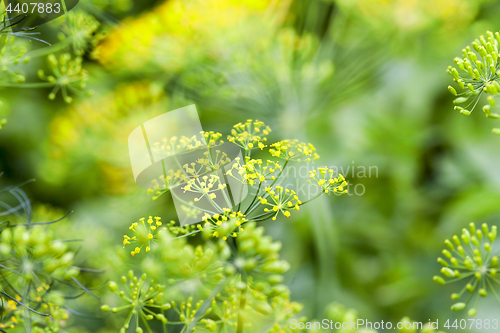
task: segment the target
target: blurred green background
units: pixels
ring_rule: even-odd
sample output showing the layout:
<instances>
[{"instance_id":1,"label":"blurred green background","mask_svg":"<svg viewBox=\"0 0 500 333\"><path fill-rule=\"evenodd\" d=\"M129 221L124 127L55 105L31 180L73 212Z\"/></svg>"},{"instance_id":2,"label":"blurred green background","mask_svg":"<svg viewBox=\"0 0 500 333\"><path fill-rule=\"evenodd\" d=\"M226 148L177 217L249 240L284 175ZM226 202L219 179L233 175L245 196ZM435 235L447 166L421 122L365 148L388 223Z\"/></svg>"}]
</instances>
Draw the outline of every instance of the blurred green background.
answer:
<instances>
[{"instance_id":1,"label":"blurred green background","mask_svg":"<svg viewBox=\"0 0 500 333\"><path fill-rule=\"evenodd\" d=\"M203 128L228 134L232 125L250 118L262 120L273 129L270 142L294 137L314 143L322 159L315 164L357 171L346 173L351 193L345 197L327 196L306 206L289 219L264 222L265 231L283 243L282 257L292 264L285 281L292 291L292 300L304 303L304 316L321 319L327 305L335 301L358 310L361 318L396 322L405 315L419 321L459 318L466 314L451 312L449 295L456 287L439 287L431 280L440 268L436 261L445 240L472 222L498 224L500 212L500 138L490 133L496 123L477 112L466 118L453 110L452 96L445 87L452 82L445 70L466 45L483 33L500 29L500 2L492 0L299 0L279 1L257 0L192 0L144 1L111 5L105 1L81 1L76 10L88 11L99 21L103 37L85 51L83 67L88 71L92 96L73 96L74 102L67 104L58 96L54 102L46 98L51 89L28 89L0 86L1 116L9 121L0 134L0 167L4 184L14 184L34 177L37 181L23 187L35 205L43 205L35 219L44 220L47 215L75 211L65 224L68 232L85 238L79 254L97 267L107 269L115 248L121 248L123 230L139 217L157 214L165 220L177 218L169 195L155 202L135 185L130 167L127 144L128 134L142 122L170 110L196 103ZM29 82L36 82L36 70L47 67L45 57L35 58L21 69ZM478 318L495 319L499 311L490 299L480 302ZM40 26L41 37L57 44L60 22ZM96 319L79 320L77 324L88 327L99 324ZM29 52L39 52L46 46L32 41ZM366 175L357 173L366 167Z\"/></svg>"}]
</instances>

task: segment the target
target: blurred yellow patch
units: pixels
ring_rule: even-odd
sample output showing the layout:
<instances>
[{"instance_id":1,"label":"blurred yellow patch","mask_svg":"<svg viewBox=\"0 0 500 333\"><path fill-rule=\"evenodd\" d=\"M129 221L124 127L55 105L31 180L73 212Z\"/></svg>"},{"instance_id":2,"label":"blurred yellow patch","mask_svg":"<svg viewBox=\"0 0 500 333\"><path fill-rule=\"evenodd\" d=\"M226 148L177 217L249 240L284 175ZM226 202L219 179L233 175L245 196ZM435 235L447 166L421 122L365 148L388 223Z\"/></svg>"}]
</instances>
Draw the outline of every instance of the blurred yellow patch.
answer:
<instances>
[{"instance_id":1,"label":"blurred yellow patch","mask_svg":"<svg viewBox=\"0 0 500 333\"><path fill-rule=\"evenodd\" d=\"M240 24L246 19L255 14L262 14L269 4L270 0L246 0L242 1L234 0L192 0L188 1L172 0L161 5L151 12L134 19L124 21L122 28L110 34L96 49L96 57L105 65L115 68L137 69L142 67L155 58L156 62L162 62L167 70L175 70L182 67L187 50L196 45L203 45L231 30Z\"/></svg>"},{"instance_id":2,"label":"blurred yellow patch","mask_svg":"<svg viewBox=\"0 0 500 333\"><path fill-rule=\"evenodd\" d=\"M49 152L49 158L41 164L39 177L51 183L58 184L67 182L69 178L76 176L81 177L83 172L90 178L99 180L96 185L102 191L106 193L125 193L133 184L133 179L130 174L129 158L127 153L128 135L137 125L165 111L166 98L162 90L154 84L148 81L118 85L114 93L89 98L70 108L65 112L55 116L50 125ZM87 181L87 186L92 187L91 183Z\"/></svg>"}]
</instances>

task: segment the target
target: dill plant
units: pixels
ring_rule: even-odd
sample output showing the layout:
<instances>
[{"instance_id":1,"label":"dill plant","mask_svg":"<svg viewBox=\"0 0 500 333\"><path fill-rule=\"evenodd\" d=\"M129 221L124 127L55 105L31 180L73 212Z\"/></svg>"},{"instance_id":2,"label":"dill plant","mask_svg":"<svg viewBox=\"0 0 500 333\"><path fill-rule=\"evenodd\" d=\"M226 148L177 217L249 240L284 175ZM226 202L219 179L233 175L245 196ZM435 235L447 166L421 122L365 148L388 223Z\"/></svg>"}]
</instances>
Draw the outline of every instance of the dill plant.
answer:
<instances>
[{"instance_id":1,"label":"dill plant","mask_svg":"<svg viewBox=\"0 0 500 333\"><path fill-rule=\"evenodd\" d=\"M0 5L0 88L31 88L42 89L53 88L48 94L49 99L55 99L58 93L61 92L62 98L66 103L71 103L74 99L71 95L82 96L92 94L90 90L86 89L87 73L82 64L82 56L87 55L92 56L92 52L99 41L103 38L104 34L102 27L109 23L105 16L101 21L88 12L95 12L96 8L92 1L88 1L85 6L86 10L72 10L47 25L57 29L58 42L50 44L36 31L38 27L31 27L15 28L23 22L23 15L8 18L3 1ZM38 81L31 80L32 73L27 73L27 63L46 58L46 68L41 60L35 63L41 67L37 72Z\"/></svg>"},{"instance_id":2,"label":"dill plant","mask_svg":"<svg viewBox=\"0 0 500 333\"><path fill-rule=\"evenodd\" d=\"M151 148L175 159L178 154L194 151L202 151L201 157L192 162L180 163L178 168L166 170L163 175L153 181L149 191L155 200L167 193L183 202L182 209L189 212L199 223L182 226L173 221L165 223L158 216L139 219L131 224L123 240L123 247L130 247L130 255L141 262L143 274L140 279L132 273L121 278L123 289L118 288L119 282L110 282L110 291L120 296L123 302L107 297L113 305L104 304L101 310L112 313L127 312L126 319L120 330L124 331L131 327L137 332L170 331L172 326L181 326L183 331L236 332L253 331L290 332L288 320L298 315L302 305L290 301L290 292L283 282L283 275L289 268L289 264L279 258L281 244L272 240L258 223L289 216L306 203L322 195L347 193L347 183L343 175L334 175L333 170L323 167L310 171L309 180L310 186L318 187L317 196L302 201L296 192L284 184L288 174L285 170L294 163L305 163L319 158L314 145L296 140L284 140L270 144L267 140L272 128L257 120L248 120L234 126L226 137L228 141L243 150L243 156L231 160L223 148L225 144L222 133L202 132L206 145L202 144L197 137L173 137L151 144ZM238 182L242 187L232 187L251 194L246 199L233 205L227 197L227 179ZM255 151L269 153L268 160L254 158ZM178 193L188 192L194 195L190 201L183 200ZM203 200L210 202L209 207L198 204Z\"/></svg>"}]
</instances>

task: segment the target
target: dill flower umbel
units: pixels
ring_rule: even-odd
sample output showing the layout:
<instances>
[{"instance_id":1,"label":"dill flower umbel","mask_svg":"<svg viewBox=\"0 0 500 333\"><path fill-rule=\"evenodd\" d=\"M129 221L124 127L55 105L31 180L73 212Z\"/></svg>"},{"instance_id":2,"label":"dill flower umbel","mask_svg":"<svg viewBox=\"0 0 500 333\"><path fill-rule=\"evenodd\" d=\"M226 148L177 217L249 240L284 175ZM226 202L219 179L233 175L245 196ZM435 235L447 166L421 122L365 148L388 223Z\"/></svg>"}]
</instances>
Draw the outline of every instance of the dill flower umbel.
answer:
<instances>
[{"instance_id":1,"label":"dill flower umbel","mask_svg":"<svg viewBox=\"0 0 500 333\"><path fill-rule=\"evenodd\" d=\"M258 288L268 296L277 295L284 291L284 286L280 285L284 279L282 275L290 268L289 263L283 260L279 260L279 255L282 245L280 242L274 242L270 236L264 236L264 227L258 227L255 222L249 222L236 240L237 242L237 252L231 260L231 265L241 274L253 277L254 284L262 283L262 285Z\"/></svg>"},{"instance_id":2,"label":"dill flower umbel","mask_svg":"<svg viewBox=\"0 0 500 333\"><path fill-rule=\"evenodd\" d=\"M453 304L451 309L455 311L459 311L465 308L473 300L473 304L468 313L470 317L476 315L478 302L481 297L487 297L490 292L500 304L500 299L495 289L495 284L499 283L497 277L498 267L498 254L492 252L492 244L496 238L497 234L497 227L492 225L491 230L485 222L480 229L476 229L475 223L470 223L469 229L463 228L461 238L456 235L452 237L452 241L445 240L446 249L442 251L445 258L438 258L438 262L443 266L440 273L445 277L439 276L434 276L434 281L439 284L446 284L466 280L466 285L457 293L451 295L452 300L458 301L463 297L467 298L463 301Z\"/></svg>"},{"instance_id":3,"label":"dill flower umbel","mask_svg":"<svg viewBox=\"0 0 500 333\"><path fill-rule=\"evenodd\" d=\"M449 91L457 97L454 102L456 110L459 110L461 114L470 115L477 105L482 95L487 95L488 104L484 105L482 109L486 116L490 118L497 119L500 115L491 112L496 105L495 98L500 91L499 75L500 63L499 47L500 43L500 32L493 33L488 31L486 36L481 36L472 43L472 48L469 46L462 50L463 54L463 58L457 57L454 59L460 72L455 67L449 66L447 71L458 85L464 91L459 94L453 86L448 86ZM500 134L500 129L494 129L493 133Z\"/></svg>"},{"instance_id":4,"label":"dill flower umbel","mask_svg":"<svg viewBox=\"0 0 500 333\"><path fill-rule=\"evenodd\" d=\"M225 141L221 140L222 136L222 134L218 132L211 131L205 132L207 131L202 131L201 134L203 135L208 146L215 146L225 143L223 142Z\"/></svg>"},{"instance_id":5,"label":"dill flower umbel","mask_svg":"<svg viewBox=\"0 0 500 333\"><path fill-rule=\"evenodd\" d=\"M245 157L245 163L241 165L241 159L238 157L236 157L230 169L225 173L228 175L240 181L244 184L252 185L259 184L266 181L275 180L282 168L282 167L279 163L269 160L264 163L261 159L250 159L250 157ZM233 170L239 174L239 178L233 175Z\"/></svg>"},{"instance_id":6,"label":"dill flower umbel","mask_svg":"<svg viewBox=\"0 0 500 333\"><path fill-rule=\"evenodd\" d=\"M119 332L124 333L130 327L130 322L134 319L137 324L136 333L141 333L144 331L138 326L139 319L146 328L147 332L152 332L148 322L154 319L161 321L165 325L167 320L164 314L165 310L171 309L170 303L165 303L163 291L166 287L159 284L155 284L154 280L146 281L148 275L144 274L139 278L135 276L133 271L129 271L127 277L122 275L121 282L124 286L120 291L117 283L113 281L109 282L109 290L114 293L120 296L127 304L119 307L111 307L108 305L101 305L101 311L108 312L117 313L121 311L128 311L127 319Z\"/></svg>"},{"instance_id":7,"label":"dill flower umbel","mask_svg":"<svg viewBox=\"0 0 500 333\"><path fill-rule=\"evenodd\" d=\"M88 293L95 297L77 278L81 271L88 270L77 266L74 259L75 253L69 246L67 241L55 239L52 230L47 230L44 224L28 223L9 226L0 231L0 257L3 273L0 277L0 298L10 311L3 306L3 321L0 325L0 328L12 328L18 326L30 327L32 332L58 332L60 328L64 327L68 318L68 313L65 309L64 302L65 293L60 285L68 286L75 290Z\"/></svg>"},{"instance_id":8,"label":"dill flower umbel","mask_svg":"<svg viewBox=\"0 0 500 333\"><path fill-rule=\"evenodd\" d=\"M303 161L308 162L312 160L317 160L320 156L316 152L315 147L310 143L304 143L297 140L287 140L289 139L272 144L269 150L272 155L286 160L287 161L295 161L299 162Z\"/></svg>"},{"instance_id":9,"label":"dill flower umbel","mask_svg":"<svg viewBox=\"0 0 500 333\"><path fill-rule=\"evenodd\" d=\"M154 216L156 217L149 216L147 220L143 217L137 221L132 223L129 229L136 235L132 236L124 235L123 247L130 244L138 244L135 248L131 253L132 256L141 252L141 251L145 246L145 251L148 252L151 250L151 245L156 239L158 235L161 231L167 229L164 227L162 227L161 217Z\"/></svg>"},{"instance_id":10,"label":"dill flower umbel","mask_svg":"<svg viewBox=\"0 0 500 333\"><path fill-rule=\"evenodd\" d=\"M82 58L78 57L72 59L70 53L64 53L58 58L52 54L48 56L48 61L51 72L50 76L45 74L44 70L40 69L38 75L40 79L52 84L54 87L49 95L49 99L54 99L60 90L66 103L71 103L74 99L68 95L69 92L80 94L85 89L88 78L87 72L82 67Z\"/></svg>"},{"instance_id":11,"label":"dill flower umbel","mask_svg":"<svg viewBox=\"0 0 500 333\"><path fill-rule=\"evenodd\" d=\"M281 212L285 217L290 217L290 210L299 210L302 203L299 199L295 191L289 189L285 189L281 186L276 186L275 188L267 187L263 190L267 194L263 197L259 197L261 204L264 205L270 206L273 208L264 208L264 212L276 212L271 216L272 220L276 220L277 215Z\"/></svg>"},{"instance_id":12,"label":"dill flower umbel","mask_svg":"<svg viewBox=\"0 0 500 333\"><path fill-rule=\"evenodd\" d=\"M169 138L163 138L161 142L155 142L151 148L153 152L162 153L168 156L173 156L181 153L187 151L195 149L201 147L203 144L195 134L194 136L190 137L183 136L179 137L177 136L173 136Z\"/></svg>"},{"instance_id":13,"label":"dill flower umbel","mask_svg":"<svg viewBox=\"0 0 500 333\"><path fill-rule=\"evenodd\" d=\"M335 193L340 193L344 194L347 193L347 182L342 174L339 174L336 178L334 175L334 170L327 167L321 167L316 170L310 171L310 176L309 183L321 187L325 194L327 194L332 191Z\"/></svg>"},{"instance_id":14,"label":"dill flower umbel","mask_svg":"<svg viewBox=\"0 0 500 333\"><path fill-rule=\"evenodd\" d=\"M236 144L245 150L249 150L257 148L262 149L267 146L263 143L267 141L267 136L271 131L270 127L265 125L262 121L257 120L253 121L249 119L244 123L239 123L233 126L233 128L231 131L231 135L228 135L228 141Z\"/></svg>"},{"instance_id":15,"label":"dill flower umbel","mask_svg":"<svg viewBox=\"0 0 500 333\"><path fill-rule=\"evenodd\" d=\"M81 10L73 10L66 14L67 18L62 26L62 30L64 34L60 34L59 38L62 40L67 40L71 43L73 51L76 55L81 56L87 51L95 47L102 36L96 32L100 25L98 21L92 16Z\"/></svg>"},{"instance_id":16,"label":"dill flower umbel","mask_svg":"<svg viewBox=\"0 0 500 333\"><path fill-rule=\"evenodd\" d=\"M202 231L204 231L205 235L209 235L212 237L220 238L226 240L230 237L237 237L238 233L243 230L242 226L246 221L245 215L239 211L234 212L229 209L225 208L221 214L212 214L214 215L206 214L202 219L204 225L198 225L198 228Z\"/></svg>"}]
</instances>

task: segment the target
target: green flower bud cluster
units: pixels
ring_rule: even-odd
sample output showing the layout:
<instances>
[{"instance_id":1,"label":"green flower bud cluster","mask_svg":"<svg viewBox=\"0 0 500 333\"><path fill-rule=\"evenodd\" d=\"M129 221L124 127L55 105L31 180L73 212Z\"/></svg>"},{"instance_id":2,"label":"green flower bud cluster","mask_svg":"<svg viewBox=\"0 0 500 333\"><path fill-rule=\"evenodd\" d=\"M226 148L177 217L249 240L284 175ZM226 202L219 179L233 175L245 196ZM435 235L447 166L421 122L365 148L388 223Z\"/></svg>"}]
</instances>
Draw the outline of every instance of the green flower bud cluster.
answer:
<instances>
[{"instance_id":1,"label":"green flower bud cluster","mask_svg":"<svg viewBox=\"0 0 500 333\"><path fill-rule=\"evenodd\" d=\"M483 94L487 95L488 104L483 106L483 111L487 117L495 119L500 118L500 114L492 113L492 109L496 106L495 98L500 91L500 57L499 53L500 37L500 32L493 33L488 31L486 35L475 40L472 44L472 48L468 45L463 51L463 58L458 57L454 59L458 68L449 66L447 71L458 85L464 91L459 94L453 86L447 86L450 92L457 97L454 101L455 107L461 114L470 115L479 102L480 99ZM494 128L493 133L500 134L500 130Z\"/></svg>"},{"instance_id":2,"label":"green flower bud cluster","mask_svg":"<svg viewBox=\"0 0 500 333\"><path fill-rule=\"evenodd\" d=\"M19 284L23 284L27 286L33 283L39 283L39 281L48 281L56 279L68 280L79 275L79 270L73 267L74 252L69 249L67 243L60 241L54 239L51 231L45 231L42 226L37 226L29 228L22 225L11 228L6 228L0 235L0 255L3 261L9 263L8 267L12 268L21 274L13 275L9 281L11 284L14 280Z\"/></svg>"},{"instance_id":3,"label":"green flower bud cluster","mask_svg":"<svg viewBox=\"0 0 500 333\"><path fill-rule=\"evenodd\" d=\"M214 298L208 311L204 313L205 318L199 321L202 326L210 332L214 332L225 327L229 327L232 332L241 322L244 329L249 332L263 332L266 325L269 332L290 332L289 327L289 322L290 318L295 317L302 309L301 305L289 300L289 291L270 297L266 296L263 292L264 285L261 283L253 283L253 279L249 278L247 282L243 282L236 276L232 276L231 280L226 284L224 290L218 294ZM270 330L269 327L270 322L274 324Z\"/></svg>"},{"instance_id":4,"label":"green flower bud cluster","mask_svg":"<svg viewBox=\"0 0 500 333\"><path fill-rule=\"evenodd\" d=\"M175 302L171 302L172 306L179 316L179 322L180 322L187 326L192 322L199 309L200 309L204 301L199 301L193 305L193 298L191 297L186 301L184 301L179 304ZM211 321L212 320L200 319L200 326L204 327L209 330L216 326L215 322ZM202 318L208 315L212 312L212 308L210 307L202 314Z\"/></svg>"},{"instance_id":5,"label":"green flower bud cluster","mask_svg":"<svg viewBox=\"0 0 500 333\"><path fill-rule=\"evenodd\" d=\"M101 306L101 311L106 312L117 313L125 310L128 314L122 327L119 333L126 332L135 323L135 332L139 333L146 332L152 332L152 327L151 322L156 322L156 326L175 325L175 326L182 325L188 326L197 314L203 304L203 300L193 303L193 298L189 297L186 301L182 301L178 302L174 300L167 301L167 290L164 285L155 284L153 279L147 282L147 274L143 274L140 278L136 277L133 271L129 271L127 276L123 276L121 279L122 286L112 280L109 284L109 290L120 297L126 304L122 306L114 307L105 304ZM201 316L197 326L206 328L210 331L214 327L218 325L212 320L203 318L212 313L212 307L208 307ZM177 320L170 322L166 317L177 316Z\"/></svg>"},{"instance_id":6,"label":"green flower bud cluster","mask_svg":"<svg viewBox=\"0 0 500 333\"><path fill-rule=\"evenodd\" d=\"M40 319L40 326L34 326L32 332L35 333L51 333L58 332L65 327L68 317L68 313L62 306L64 301L62 298L58 303L61 305L56 305L57 303L45 303L41 306L44 310L48 312L49 316L43 317L43 321Z\"/></svg>"},{"instance_id":7,"label":"green flower bud cluster","mask_svg":"<svg viewBox=\"0 0 500 333\"><path fill-rule=\"evenodd\" d=\"M64 101L68 103L72 102L73 98L69 96L69 92L80 94L84 91L88 78L87 72L82 67L82 58L78 57L72 59L70 53L64 53L57 58L56 56L52 54L47 57L51 74L47 75L44 70L40 69L38 72L38 76L40 79L49 83L54 87L48 97L52 100L56 97L58 92L61 91Z\"/></svg>"},{"instance_id":8,"label":"green flower bud cluster","mask_svg":"<svg viewBox=\"0 0 500 333\"><path fill-rule=\"evenodd\" d=\"M138 321L137 332L148 332L154 326L147 321L156 320L155 327L169 325L184 325L191 330L203 329L214 333L222 327L238 327L239 323L250 331L254 328L259 329L263 323L274 322L272 332L288 331L289 319L297 315L302 305L289 301L289 289L283 283L283 274L290 268L287 262L278 259L281 244L264 235L264 229L251 222L230 242L220 239L216 242L206 242L202 245L195 246L189 243L186 237L175 237L169 228L160 234L155 245L147 256L143 257L142 270L146 273L140 280L130 271L128 277L122 277L123 288L115 282L110 283L109 290L118 295L128 304L114 307L103 305L102 310L106 312L128 311L128 315L122 329L133 328L133 317ZM144 298L155 299L153 282L146 284L146 275L164 283L168 288L161 290L162 298L160 303L148 301ZM169 318L177 313L178 320L158 323L158 313L166 317L168 315L156 307L166 303L166 298L172 311L168 313ZM208 297L218 286L222 289L206 301L195 301L185 296Z\"/></svg>"},{"instance_id":9,"label":"green flower bud cluster","mask_svg":"<svg viewBox=\"0 0 500 333\"><path fill-rule=\"evenodd\" d=\"M177 236L186 236L192 234L198 230L199 230L198 224L192 224L184 226L180 226L173 220L170 221L170 222L166 224L166 228L169 230L172 235Z\"/></svg>"},{"instance_id":10,"label":"green flower bud cluster","mask_svg":"<svg viewBox=\"0 0 500 333\"><path fill-rule=\"evenodd\" d=\"M152 332L150 327L149 322L153 320L157 320L165 324L169 321L165 318L165 311L172 307L171 303L165 301L164 294L165 286L159 284L155 284L153 280L147 281L147 274L144 274L139 278L135 276L131 269L126 276L122 276L121 281L122 287L119 287L118 283L111 281L108 286L110 291L120 297L126 304L118 307L111 307L105 304L101 306L101 311L106 312L116 313L127 310L128 314L124 323L119 332L125 333L130 326L132 321L137 323L135 333L142 333L143 329L138 325L139 319L148 332Z\"/></svg>"},{"instance_id":11,"label":"green flower bud cluster","mask_svg":"<svg viewBox=\"0 0 500 333\"><path fill-rule=\"evenodd\" d=\"M160 233L157 243L151 253L151 265L143 265L144 271L156 279L167 278L170 285L184 282L193 279L197 280L201 278L205 283L215 284L220 282L223 278L223 268L220 259L212 247L199 245L195 246L188 243L185 238L174 238L171 233L167 231Z\"/></svg>"},{"instance_id":12,"label":"green flower bud cluster","mask_svg":"<svg viewBox=\"0 0 500 333\"><path fill-rule=\"evenodd\" d=\"M11 311L5 316L0 328L12 328L26 324L32 326L32 332L58 332L60 328L64 326L68 318L68 314L64 308L65 303L63 285L68 285L75 289L83 290L81 283L76 279L79 275L81 269L75 266L74 257L75 253L70 248L67 242L55 239L52 231L41 225L20 224L4 228L0 234L0 259L2 263L2 268L12 274L2 274L0 278L0 284L3 288L1 296Z\"/></svg>"},{"instance_id":13,"label":"green flower bud cluster","mask_svg":"<svg viewBox=\"0 0 500 333\"><path fill-rule=\"evenodd\" d=\"M278 296L271 299L271 306L272 312L274 324L269 332L271 333L292 332L297 331L291 328L290 327L290 320L298 316L303 307L302 304L295 302L291 302L288 294L282 294ZM299 318L296 320L300 321L305 320L305 318Z\"/></svg>"},{"instance_id":14,"label":"green flower bud cluster","mask_svg":"<svg viewBox=\"0 0 500 333\"><path fill-rule=\"evenodd\" d=\"M24 331L21 326L32 326L31 332L38 333L53 333L58 332L65 327L68 317L68 312L63 308L64 300L61 295L52 293L47 294L48 285L44 285L31 293L35 298L37 310L42 311L44 315L31 316L27 316L29 309L25 308L22 304L23 299L18 296L11 298L4 299L2 305L2 321L0 324L0 329L9 329L9 332L14 329L22 329L14 332ZM30 301L30 305L35 304Z\"/></svg>"},{"instance_id":15,"label":"green flower bud cluster","mask_svg":"<svg viewBox=\"0 0 500 333\"><path fill-rule=\"evenodd\" d=\"M16 66L22 63L26 63L30 61L30 57L25 56L27 49L20 40L15 38L11 36L7 36L3 48L0 43L0 72L7 73L14 82L19 83L25 82L25 76L15 71Z\"/></svg>"},{"instance_id":16,"label":"green flower bud cluster","mask_svg":"<svg viewBox=\"0 0 500 333\"><path fill-rule=\"evenodd\" d=\"M60 41L69 40L72 46L74 54L81 56L87 51L94 48L103 36L96 32L101 24L92 16L80 10L75 10L69 12L62 28L62 32L59 36Z\"/></svg>"},{"instance_id":17,"label":"green flower bud cluster","mask_svg":"<svg viewBox=\"0 0 500 333\"><path fill-rule=\"evenodd\" d=\"M236 239L236 243L237 251L228 263L226 269L244 276L252 277L256 287L264 294L269 297L273 297L287 292L287 288L281 284L283 281L283 275L290 267L288 263L283 260L279 260L279 252L282 246L280 242L273 242L271 236L264 236L264 227L257 227L255 222L251 222L246 224L245 228Z\"/></svg>"},{"instance_id":18,"label":"green flower bud cluster","mask_svg":"<svg viewBox=\"0 0 500 333\"><path fill-rule=\"evenodd\" d=\"M468 312L469 316L474 316L477 312L477 306L480 298L486 297L491 293L500 304L500 299L495 288L496 284L500 282L497 276L499 265L498 253L492 253L493 243L497 235L497 227L493 225L490 229L485 222L480 229L476 229L475 223L470 223L469 229L463 228L461 237L454 235L451 240L445 240L446 249L442 251L444 258L439 257L438 262L443 266L441 270L442 276L434 276L434 282L442 285L465 280L466 284L458 293L454 293L450 296L456 303L450 308L454 311L460 311L467 307L472 300L473 304Z\"/></svg>"}]
</instances>

